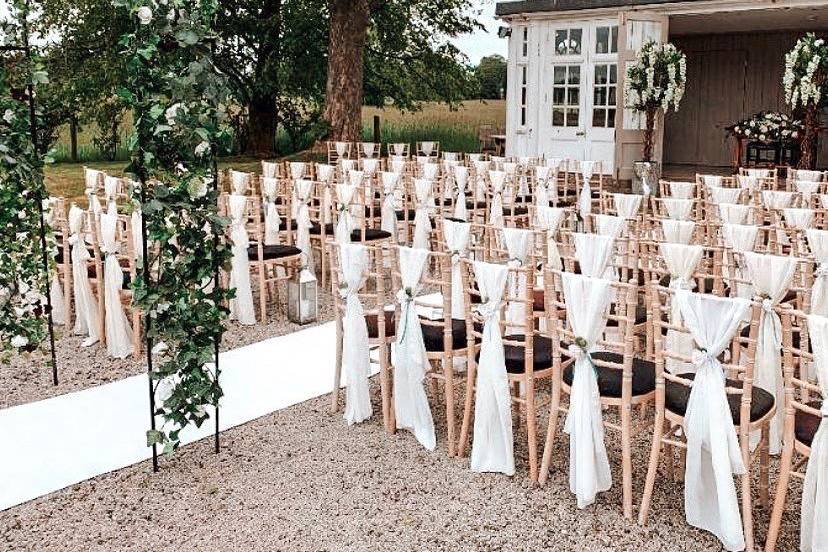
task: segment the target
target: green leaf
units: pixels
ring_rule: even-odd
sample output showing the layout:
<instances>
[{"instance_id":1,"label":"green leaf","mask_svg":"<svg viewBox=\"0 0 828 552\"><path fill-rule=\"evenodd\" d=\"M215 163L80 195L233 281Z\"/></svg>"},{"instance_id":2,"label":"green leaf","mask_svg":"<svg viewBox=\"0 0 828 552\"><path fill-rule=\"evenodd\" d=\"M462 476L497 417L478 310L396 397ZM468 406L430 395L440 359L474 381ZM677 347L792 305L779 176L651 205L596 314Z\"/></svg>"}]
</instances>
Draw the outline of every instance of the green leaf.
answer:
<instances>
[{"instance_id":1,"label":"green leaf","mask_svg":"<svg viewBox=\"0 0 828 552\"><path fill-rule=\"evenodd\" d=\"M146 432L147 440L147 448L155 444L161 444L164 440L164 435L161 431L155 430L149 430Z\"/></svg>"}]
</instances>

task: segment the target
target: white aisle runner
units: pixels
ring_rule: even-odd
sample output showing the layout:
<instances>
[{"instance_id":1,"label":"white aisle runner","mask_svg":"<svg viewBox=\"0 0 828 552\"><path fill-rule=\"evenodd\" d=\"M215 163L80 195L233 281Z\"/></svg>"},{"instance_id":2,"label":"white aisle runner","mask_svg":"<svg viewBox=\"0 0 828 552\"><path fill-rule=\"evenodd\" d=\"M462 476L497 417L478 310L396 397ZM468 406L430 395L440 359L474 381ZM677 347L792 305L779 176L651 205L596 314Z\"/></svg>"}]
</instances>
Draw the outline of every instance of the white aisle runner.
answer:
<instances>
[{"instance_id":1,"label":"white aisle runner","mask_svg":"<svg viewBox=\"0 0 828 552\"><path fill-rule=\"evenodd\" d=\"M6 409L0 410L0 437L5 446L0 458L0 511L82 481L151 458L151 449L147 447L145 433L149 425L148 382L144 374L92 388ZM335 359L335 325L331 322L220 354L221 382L225 396L221 399L220 429L225 430L273 412L330 392L332 388ZM212 435L214 428L212 409L208 409L211 416L200 428L188 427L181 435L184 444Z\"/></svg>"}]
</instances>

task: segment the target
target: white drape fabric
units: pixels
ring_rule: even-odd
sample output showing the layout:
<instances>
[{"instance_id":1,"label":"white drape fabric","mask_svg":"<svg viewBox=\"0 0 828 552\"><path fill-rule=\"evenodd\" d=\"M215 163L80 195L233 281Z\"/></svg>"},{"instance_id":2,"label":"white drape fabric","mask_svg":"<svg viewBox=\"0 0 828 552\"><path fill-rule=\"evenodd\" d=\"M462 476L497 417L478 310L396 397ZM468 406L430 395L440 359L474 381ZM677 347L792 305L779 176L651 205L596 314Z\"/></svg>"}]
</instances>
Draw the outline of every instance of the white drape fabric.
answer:
<instances>
[{"instance_id":1,"label":"white drape fabric","mask_svg":"<svg viewBox=\"0 0 828 552\"><path fill-rule=\"evenodd\" d=\"M692 199L694 195L695 182L675 181L671 181L669 184L670 197L678 199Z\"/></svg>"},{"instance_id":2,"label":"white drape fabric","mask_svg":"<svg viewBox=\"0 0 828 552\"><path fill-rule=\"evenodd\" d=\"M592 212L592 194L590 184L594 169L595 163L594 161L583 161L581 164L582 179L583 183L580 192L577 203L578 207L578 211L582 219L586 220L587 216Z\"/></svg>"},{"instance_id":3,"label":"white drape fabric","mask_svg":"<svg viewBox=\"0 0 828 552\"><path fill-rule=\"evenodd\" d=\"M546 166L539 166L535 168L535 173L536 181L534 193L535 208L548 207L550 204L550 178L551 168ZM554 195L557 199L557 193L555 190Z\"/></svg>"},{"instance_id":4,"label":"white drape fabric","mask_svg":"<svg viewBox=\"0 0 828 552\"><path fill-rule=\"evenodd\" d=\"M734 204L738 203L742 192L741 188L729 188L717 186L713 186L708 189L709 195L712 202L718 204L725 203Z\"/></svg>"},{"instance_id":5,"label":"white drape fabric","mask_svg":"<svg viewBox=\"0 0 828 552\"><path fill-rule=\"evenodd\" d=\"M690 220L692 217L692 210L694 202L692 199L661 198L661 200L667 212L668 218L675 220Z\"/></svg>"},{"instance_id":6,"label":"white drape fabric","mask_svg":"<svg viewBox=\"0 0 828 552\"><path fill-rule=\"evenodd\" d=\"M264 177L273 178L277 177L278 173L279 163L273 162L262 161L262 173Z\"/></svg>"},{"instance_id":7,"label":"white drape fabric","mask_svg":"<svg viewBox=\"0 0 828 552\"><path fill-rule=\"evenodd\" d=\"M752 222L750 215L751 213L751 206L738 204L720 203L718 205L718 209L720 221L724 224L747 224Z\"/></svg>"},{"instance_id":8,"label":"white drape fabric","mask_svg":"<svg viewBox=\"0 0 828 552\"><path fill-rule=\"evenodd\" d=\"M691 221L681 221L669 219L662 219L661 223L664 240L670 243L689 244L695 229L695 222Z\"/></svg>"},{"instance_id":9,"label":"white drape fabric","mask_svg":"<svg viewBox=\"0 0 828 552\"><path fill-rule=\"evenodd\" d=\"M73 330L75 335L85 335L89 336L83 342L84 347L92 345L100 340L100 321L97 302L93 293L87 270L87 261L91 258L86 246L83 234L83 227L86 213L75 205L71 205L68 215L68 223L70 236L68 240L71 247L71 255L73 290L75 310L75 322Z\"/></svg>"},{"instance_id":10,"label":"white drape fabric","mask_svg":"<svg viewBox=\"0 0 828 552\"><path fill-rule=\"evenodd\" d=\"M475 178L474 185L474 194L475 202L481 202L485 201L488 188L487 179L487 174L491 165L490 161L482 160L474 161L474 174Z\"/></svg>"},{"instance_id":11,"label":"white drape fabric","mask_svg":"<svg viewBox=\"0 0 828 552\"><path fill-rule=\"evenodd\" d=\"M392 362L394 369L394 377L393 386L396 423L399 428L409 429L426 449L434 450L436 443L433 419L423 383L428 364L421 326L414 302L417 294L422 273L429 255L427 250L399 247L399 258L402 288L397 293L397 300L400 304L401 313L396 332L398 337L392 348Z\"/></svg>"},{"instance_id":12,"label":"white drape fabric","mask_svg":"<svg viewBox=\"0 0 828 552\"><path fill-rule=\"evenodd\" d=\"M85 168L84 170L85 180L85 195L87 196L89 205L89 210L96 215L102 211L100 200L97 195L98 188L102 172L97 170Z\"/></svg>"},{"instance_id":13,"label":"white drape fabric","mask_svg":"<svg viewBox=\"0 0 828 552\"><path fill-rule=\"evenodd\" d=\"M605 236L609 236L618 239L622 234L626 227L626 221L623 217L611 215L599 214L593 216L596 223L595 229L597 233Z\"/></svg>"},{"instance_id":14,"label":"white drape fabric","mask_svg":"<svg viewBox=\"0 0 828 552\"><path fill-rule=\"evenodd\" d=\"M304 267L313 274L315 272L310 239L310 229L312 225L310 217L309 204L313 183L307 180L298 180L294 182L294 191L297 205L295 218L297 224L296 237L296 247L302 251L302 259Z\"/></svg>"},{"instance_id":15,"label":"white drape fabric","mask_svg":"<svg viewBox=\"0 0 828 552\"><path fill-rule=\"evenodd\" d=\"M574 233L575 255L580 267L581 275L597 278L615 278L616 276L610 262L613 254L615 239L611 237L597 234Z\"/></svg>"},{"instance_id":16,"label":"white drape fabric","mask_svg":"<svg viewBox=\"0 0 828 552\"><path fill-rule=\"evenodd\" d=\"M460 263L460 259L468 255L468 245L471 227L470 223L459 222L443 219L443 230L445 246L451 257L451 301L452 319L465 319L465 310L464 295Z\"/></svg>"},{"instance_id":17,"label":"white drape fabric","mask_svg":"<svg viewBox=\"0 0 828 552\"><path fill-rule=\"evenodd\" d=\"M817 264L814 274L814 279L811 294L811 314L824 316L828 316L828 230L822 230L810 228L806 232L808 244L811 251Z\"/></svg>"},{"instance_id":18,"label":"white drape fabric","mask_svg":"<svg viewBox=\"0 0 828 552\"><path fill-rule=\"evenodd\" d=\"M639 211L643 196L636 194L628 194L614 193L612 196L617 215L627 219L633 219L637 217Z\"/></svg>"},{"instance_id":19,"label":"white drape fabric","mask_svg":"<svg viewBox=\"0 0 828 552\"><path fill-rule=\"evenodd\" d=\"M120 178L107 175L104 178L104 190L107 207L107 213L117 215L117 193L120 182Z\"/></svg>"},{"instance_id":20,"label":"white drape fabric","mask_svg":"<svg viewBox=\"0 0 828 552\"><path fill-rule=\"evenodd\" d=\"M332 209L333 203L332 192L333 180L336 168L332 165L326 164L317 164L317 178L320 183L322 188L321 207L321 216L323 224L330 224L332 221Z\"/></svg>"},{"instance_id":21,"label":"white drape fabric","mask_svg":"<svg viewBox=\"0 0 828 552\"><path fill-rule=\"evenodd\" d=\"M744 253L747 274L754 287L754 293L764 297L759 323L759 332L755 360L754 385L766 390L776 398L776 405L780 405L770 423L769 443L770 453L775 455L781 453L784 421L784 387L781 350L782 342L782 329L780 317L773 309L784 297L790 287L798 262L796 257L761 254L749 251ZM759 432L753 432L752 443L758 443Z\"/></svg>"},{"instance_id":22,"label":"white drape fabric","mask_svg":"<svg viewBox=\"0 0 828 552\"><path fill-rule=\"evenodd\" d=\"M134 349L132 341L133 333L123 309L120 294L123 283L123 274L117 256L120 251L120 245L117 241L116 236L118 219L117 214L102 214L100 218L101 234L103 243L102 251L105 255L104 278L105 322L106 344L108 354L113 357L123 359L133 353Z\"/></svg>"},{"instance_id":23,"label":"white drape fabric","mask_svg":"<svg viewBox=\"0 0 828 552\"><path fill-rule=\"evenodd\" d=\"M767 209L783 209L791 206L794 198L794 193L780 190L763 190L761 194L763 206Z\"/></svg>"},{"instance_id":24,"label":"white drape fabric","mask_svg":"<svg viewBox=\"0 0 828 552\"><path fill-rule=\"evenodd\" d=\"M143 259L143 245L142 222L142 214L140 208L136 207L131 214L130 224L133 242L134 254L136 259Z\"/></svg>"},{"instance_id":25,"label":"white drape fabric","mask_svg":"<svg viewBox=\"0 0 828 552\"><path fill-rule=\"evenodd\" d=\"M526 264L533 242L533 230L510 228L506 227L502 231L505 244L509 258L508 265L513 268L519 268ZM526 313L526 304L521 302L509 301L506 314L507 327L521 329L525 327ZM513 272L510 276L511 296L516 297L525 297L527 284L525 273L516 276Z\"/></svg>"},{"instance_id":26,"label":"white drape fabric","mask_svg":"<svg viewBox=\"0 0 828 552\"><path fill-rule=\"evenodd\" d=\"M369 264L369 252L365 246L358 244L342 244L340 248L340 264L343 279L339 289L340 296L345 302L345 311L343 316L342 355L342 369L347 381L344 418L349 425L362 422L372 416L372 408L369 391L370 359L368 330L363 308L358 293L363 284L363 279Z\"/></svg>"},{"instance_id":27,"label":"white drape fabric","mask_svg":"<svg viewBox=\"0 0 828 552\"><path fill-rule=\"evenodd\" d=\"M250 270L248 254L249 238L246 227L246 216L247 196L232 194L228 198L228 204L231 221L230 233L232 242L232 255L230 279L230 287L235 289L235 297L230 300L230 308L231 318L235 318L241 325L252 325L256 323L250 278Z\"/></svg>"},{"instance_id":28,"label":"white drape fabric","mask_svg":"<svg viewBox=\"0 0 828 552\"><path fill-rule=\"evenodd\" d=\"M812 225L815 213L812 209L806 208L784 208L782 212L784 219L788 226L801 231L807 230Z\"/></svg>"},{"instance_id":29,"label":"white drape fabric","mask_svg":"<svg viewBox=\"0 0 828 552\"><path fill-rule=\"evenodd\" d=\"M538 226L546 230L547 258L547 262L549 267L560 271L563 267L556 237L561 223L566 213L565 209L553 207L539 207L536 212Z\"/></svg>"},{"instance_id":30,"label":"white drape fabric","mask_svg":"<svg viewBox=\"0 0 828 552\"><path fill-rule=\"evenodd\" d=\"M349 148L349 143L345 142L337 141L334 145L336 153L340 158L344 156L347 152Z\"/></svg>"},{"instance_id":31,"label":"white drape fabric","mask_svg":"<svg viewBox=\"0 0 828 552\"><path fill-rule=\"evenodd\" d=\"M396 204L396 200L400 174L393 172L382 172L381 177L383 188L384 197L381 209L381 229L395 235L397 231Z\"/></svg>"},{"instance_id":32,"label":"white drape fabric","mask_svg":"<svg viewBox=\"0 0 828 552\"><path fill-rule=\"evenodd\" d=\"M264 245L276 245L280 243L279 229L281 222L281 218L276 203L278 195L278 188L279 184L278 179L274 178L262 177L262 189L264 197L264 216L265 214L264 227L265 232L264 241Z\"/></svg>"},{"instance_id":33,"label":"white drape fabric","mask_svg":"<svg viewBox=\"0 0 828 552\"><path fill-rule=\"evenodd\" d=\"M455 188L454 218L465 221L468 221L468 211L466 199L466 193L468 184L469 168L458 164L453 169Z\"/></svg>"},{"instance_id":34,"label":"white drape fabric","mask_svg":"<svg viewBox=\"0 0 828 552\"><path fill-rule=\"evenodd\" d=\"M241 195L245 195L249 186L250 174L248 173L232 170L230 170L231 185L234 194Z\"/></svg>"},{"instance_id":35,"label":"white drape fabric","mask_svg":"<svg viewBox=\"0 0 828 552\"><path fill-rule=\"evenodd\" d=\"M420 151L426 156L431 156L434 151L435 147L435 143L431 141L420 142Z\"/></svg>"},{"instance_id":36,"label":"white drape fabric","mask_svg":"<svg viewBox=\"0 0 828 552\"><path fill-rule=\"evenodd\" d=\"M65 308L65 300L62 286L60 281L59 272L56 268L50 275L50 288L49 292L52 305L52 314L53 322L58 325L65 325L67 318L67 314ZM48 227L54 228L54 209L53 202L54 198L51 197L44 201L44 221ZM50 248L49 254L53 259L58 253L59 244L54 247Z\"/></svg>"},{"instance_id":37,"label":"white drape fabric","mask_svg":"<svg viewBox=\"0 0 828 552\"><path fill-rule=\"evenodd\" d=\"M725 246L731 249L730 257L733 259L733 267L729 264L723 267L724 275L729 278L737 278L741 280L745 278L743 268L740 263L741 254L745 252L754 250L758 233L758 227L753 225L729 224L724 224L721 229L723 239ZM740 281L736 283L736 296L744 298L750 298L753 294L753 287L748 283Z\"/></svg>"},{"instance_id":38,"label":"white drape fabric","mask_svg":"<svg viewBox=\"0 0 828 552\"><path fill-rule=\"evenodd\" d=\"M430 250L430 245L431 225L430 214L434 207L433 190L433 181L426 179L415 179L414 183L416 200L416 207L414 220L415 226L413 240L413 247L423 249Z\"/></svg>"},{"instance_id":39,"label":"white drape fabric","mask_svg":"<svg viewBox=\"0 0 828 552\"><path fill-rule=\"evenodd\" d=\"M712 187L722 187L723 181L723 177L719 175L700 175L701 179L705 186L709 188Z\"/></svg>"},{"instance_id":40,"label":"white drape fabric","mask_svg":"<svg viewBox=\"0 0 828 552\"><path fill-rule=\"evenodd\" d=\"M795 173L797 181L801 181L820 182L825 174L823 171L813 170L798 169Z\"/></svg>"},{"instance_id":41,"label":"white drape fabric","mask_svg":"<svg viewBox=\"0 0 828 552\"><path fill-rule=\"evenodd\" d=\"M489 224L496 227L500 228L504 227L503 203L503 194L506 175L505 171L490 170L488 172L491 189L491 199L489 217Z\"/></svg>"},{"instance_id":42,"label":"white drape fabric","mask_svg":"<svg viewBox=\"0 0 828 552\"><path fill-rule=\"evenodd\" d=\"M690 392L683 424L687 445L685 472L685 513L688 524L712 532L728 551L743 550L745 546L742 523L733 474L745 474L745 469L726 394L723 369L717 357L726 349L750 306L750 301L739 298L723 298L679 290L673 298L678 302L682 317L698 347L692 358L697 371Z\"/></svg>"},{"instance_id":43,"label":"white drape fabric","mask_svg":"<svg viewBox=\"0 0 828 552\"><path fill-rule=\"evenodd\" d=\"M761 186L761 182L759 179L759 177L747 175L737 175L736 177L739 187L748 191L752 193L759 190Z\"/></svg>"},{"instance_id":44,"label":"white drape fabric","mask_svg":"<svg viewBox=\"0 0 828 552\"><path fill-rule=\"evenodd\" d=\"M436 163L427 162L422 165L422 178L432 181L436 180L439 174L440 165Z\"/></svg>"},{"instance_id":45,"label":"white drape fabric","mask_svg":"<svg viewBox=\"0 0 828 552\"><path fill-rule=\"evenodd\" d=\"M797 192L801 195L803 206L810 206L815 207L812 203L813 196L818 193L821 183L820 181L802 180L798 180L794 182L794 186Z\"/></svg>"},{"instance_id":46,"label":"white drape fabric","mask_svg":"<svg viewBox=\"0 0 828 552\"><path fill-rule=\"evenodd\" d=\"M361 143L362 156L365 158L369 158L373 157L375 152L376 146L374 143L366 142Z\"/></svg>"},{"instance_id":47,"label":"white drape fabric","mask_svg":"<svg viewBox=\"0 0 828 552\"><path fill-rule=\"evenodd\" d=\"M584 508L593 503L598 492L606 491L611 487L612 479L604 439L604 431L596 370L590 356L606 327L607 321L605 314L613 297L613 288L608 280L564 272L561 277L568 321L576 337L575 342L569 346L569 352L575 360L569 407L564 429L570 436L570 472L569 477L570 491L576 495L578 508Z\"/></svg>"},{"instance_id":48,"label":"white drape fabric","mask_svg":"<svg viewBox=\"0 0 828 552\"><path fill-rule=\"evenodd\" d=\"M405 170L407 165L407 158L403 156L396 156L391 158L391 171L402 174Z\"/></svg>"},{"instance_id":49,"label":"white drape fabric","mask_svg":"<svg viewBox=\"0 0 828 552\"><path fill-rule=\"evenodd\" d=\"M822 405L821 410L822 418L812 442L802 493L800 547L800 552L823 552L828 550L828 479L828 318L811 314L808 318L808 326L811 346L813 351L816 376L822 397Z\"/></svg>"},{"instance_id":50,"label":"white drape fabric","mask_svg":"<svg viewBox=\"0 0 828 552\"><path fill-rule=\"evenodd\" d=\"M351 233L355 227L355 222L352 213L352 202L357 189L357 185L341 183L336 185L338 218L336 227L334 232L336 242L340 244L349 243L351 240Z\"/></svg>"},{"instance_id":51,"label":"white drape fabric","mask_svg":"<svg viewBox=\"0 0 828 552\"><path fill-rule=\"evenodd\" d=\"M512 425L511 396L505 364L505 354L500 331L500 306L508 274L508 266L486 263L477 261L473 266L476 280L483 302L476 307L478 313L485 319L476 379L476 392L473 440L471 455L471 470L477 472L498 472L514 476L513 430Z\"/></svg>"},{"instance_id":52,"label":"white drape fabric","mask_svg":"<svg viewBox=\"0 0 828 552\"><path fill-rule=\"evenodd\" d=\"M676 290L692 290L695 286L692 276L700 262L703 252L702 246L671 243L659 243L659 251L670 274L670 288ZM693 340L691 336L684 332L668 329L665 345L667 349L689 357L692 353ZM689 368L688 364L673 358L667 358L666 369L672 373L684 372ZM671 308L670 319L671 324L682 325L681 316L678 304L674 301Z\"/></svg>"}]
</instances>

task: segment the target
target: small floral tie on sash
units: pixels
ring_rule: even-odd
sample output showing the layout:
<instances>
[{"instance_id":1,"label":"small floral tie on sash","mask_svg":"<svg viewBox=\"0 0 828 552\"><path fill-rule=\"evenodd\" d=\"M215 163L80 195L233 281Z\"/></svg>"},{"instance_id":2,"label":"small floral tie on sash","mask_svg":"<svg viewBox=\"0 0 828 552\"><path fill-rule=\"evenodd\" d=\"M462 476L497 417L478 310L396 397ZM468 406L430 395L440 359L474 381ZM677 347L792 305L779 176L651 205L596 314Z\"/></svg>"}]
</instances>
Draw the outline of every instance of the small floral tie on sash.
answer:
<instances>
[{"instance_id":1,"label":"small floral tie on sash","mask_svg":"<svg viewBox=\"0 0 828 552\"><path fill-rule=\"evenodd\" d=\"M372 408L369 390L370 364L369 339L364 311L358 292L362 285L369 260L368 250L365 246L358 244L345 244L340 246L340 264L343 279L339 285L339 295L345 302L345 312L343 317L342 352L342 367L346 380L346 404L344 417L349 425L362 422L372 416Z\"/></svg>"},{"instance_id":2,"label":"small floral tie on sash","mask_svg":"<svg viewBox=\"0 0 828 552\"><path fill-rule=\"evenodd\" d=\"M468 221L468 211L466 201L466 192L468 180L468 168L458 165L453 168L455 187L455 193L454 218L464 221Z\"/></svg>"},{"instance_id":3,"label":"small floral tie on sash","mask_svg":"<svg viewBox=\"0 0 828 552\"><path fill-rule=\"evenodd\" d=\"M265 230L265 236L264 245L276 245L280 243L279 231L281 223L281 218L276 204L278 185L278 180L274 178L262 177L262 185L264 194Z\"/></svg>"}]
</instances>

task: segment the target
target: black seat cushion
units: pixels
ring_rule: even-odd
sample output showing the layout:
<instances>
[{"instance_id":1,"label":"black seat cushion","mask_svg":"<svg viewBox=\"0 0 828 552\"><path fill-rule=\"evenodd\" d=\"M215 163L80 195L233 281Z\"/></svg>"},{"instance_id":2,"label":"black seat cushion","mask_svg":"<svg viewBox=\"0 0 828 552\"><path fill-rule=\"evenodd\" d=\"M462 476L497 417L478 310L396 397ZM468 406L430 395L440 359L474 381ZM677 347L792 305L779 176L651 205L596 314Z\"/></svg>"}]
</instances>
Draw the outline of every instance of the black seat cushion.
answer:
<instances>
[{"instance_id":1,"label":"black seat cushion","mask_svg":"<svg viewBox=\"0 0 828 552\"><path fill-rule=\"evenodd\" d=\"M691 388L687 386L667 380L665 384L665 405L668 410L681 416L685 415ZM775 401L773 396L763 389L753 386L752 391L750 417L752 422L761 418L769 412L774 407ZM740 423L740 411L742 395L738 394L728 394L727 397L734 425ZM741 388L743 383L729 379L725 381L728 387ZM686 379L693 380L696 373L685 373L678 376Z\"/></svg>"},{"instance_id":2,"label":"black seat cushion","mask_svg":"<svg viewBox=\"0 0 828 552\"><path fill-rule=\"evenodd\" d=\"M293 246L278 244L276 245L269 245L263 246L263 260L273 260L297 255L301 255L301 250ZM250 261L258 261L258 247L254 245L248 248L248 257Z\"/></svg>"},{"instance_id":3,"label":"black seat cushion","mask_svg":"<svg viewBox=\"0 0 828 552\"><path fill-rule=\"evenodd\" d=\"M552 341L547 337L535 335L533 339L533 361L534 371L546 370L552 366ZM505 360L507 372L515 374L521 374L525 372L525 346L520 346L504 344ZM525 335L510 335L503 338L505 340L525 342ZM480 353L478 352L476 356L477 361L479 361Z\"/></svg>"},{"instance_id":4,"label":"black seat cushion","mask_svg":"<svg viewBox=\"0 0 828 552\"><path fill-rule=\"evenodd\" d=\"M504 216L520 216L528 214L528 207L515 205L513 206L503 206L503 212Z\"/></svg>"},{"instance_id":5,"label":"black seat cushion","mask_svg":"<svg viewBox=\"0 0 828 552\"><path fill-rule=\"evenodd\" d=\"M545 311L545 290L541 288L542 289L533 289L533 311L540 312Z\"/></svg>"},{"instance_id":6,"label":"black seat cushion","mask_svg":"<svg viewBox=\"0 0 828 552\"><path fill-rule=\"evenodd\" d=\"M810 447L820 424L821 420L819 416L796 409L795 412L795 434L796 440ZM817 409L821 408L821 402L815 401L808 404L810 406Z\"/></svg>"},{"instance_id":7,"label":"black seat cushion","mask_svg":"<svg viewBox=\"0 0 828 552\"><path fill-rule=\"evenodd\" d=\"M635 320L634 324L637 325L645 323L647 320L647 313L646 306L642 305L636 305L635 312ZM618 327L618 321L611 319L607 321L607 327ZM615 314L615 304L613 303L610 308L610 314Z\"/></svg>"},{"instance_id":8,"label":"black seat cushion","mask_svg":"<svg viewBox=\"0 0 828 552\"><path fill-rule=\"evenodd\" d=\"M655 363L639 358L633 358L632 375L632 396L644 395L655 390ZM598 378L598 386L600 395L605 397L620 398L622 394L622 380L623 370L595 365ZM592 359L620 364L624 363L623 355L611 352L604 351L591 353ZM571 387L574 376L574 361L565 368L563 375L563 381Z\"/></svg>"},{"instance_id":9,"label":"black seat cushion","mask_svg":"<svg viewBox=\"0 0 828 552\"><path fill-rule=\"evenodd\" d=\"M283 231L287 229L287 221L284 219L282 219L279 226L279 231ZM291 219L290 230L295 231L298 227L296 219L292 220Z\"/></svg>"},{"instance_id":10,"label":"black seat cushion","mask_svg":"<svg viewBox=\"0 0 828 552\"><path fill-rule=\"evenodd\" d=\"M320 235L322 232L322 227L318 223L314 223L309 230L310 235ZM325 235L333 235L334 231L334 223L328 223L324 225Z\"/></svg>"},{"instance_id":11,"label":"black seat cushion","mask_svg":"<svg viewBox=\"0 0 828 552\"><path fill-rule=\"evenodd\" d=\"M374 313L365 315L369 338L379 338L378 314ZM396 323L395 322L395 312L391 311L386 311L384 315L385 337L393 337L395 334Z\"/></svg>"},{"instance_id":12,"label":"black seat cushion","mask_svg":"<svg viewBox=\"0 0 828 552\"><path fill-rule=\"evenodd\" d=\"M391 237L391 233L380 229L372 228L367 228L365 231L365 241L372 241L376 240L387 239ZM354 229L351 234L351 241L358 242L362 241L362 232L358 229Z\"/></svg>"},{"instance_id":13,"label":"black seat cushion","mask_svg":"<svg viewBox=\"0 0 828 552\"><path fill-rule=\"evenodd\" d=\"M409 221L413 221L415 217L416 211L415 209L410 209L406 210L396 210L396 216L398 221L408 220Z\"/></svg>"},{"instance_id":14,"label":"black seat cushion","mask_svg":"<svg viewBox=\"0 0 828 552\"><path fill-rule=\"evenodd\" d=\"M479 201L467 200L466 205L467 209L482 209L486 208L486 202L484 201Z\"/></svg>"},{"instance_id":15,"label":"black seat cushion","mask_svg":"<svg viewBox=\"0 0 828 552\"><path fill-rule=\"evenodd\" d=\"M444 341L443 336L444 328L442 325L438 326L422 324L421 325L425 347L428 352L442 352L444 349ZM464 349L467 345L466 321L454 319L451 322L452 350Z\"/></svg>"}]
</instances>

